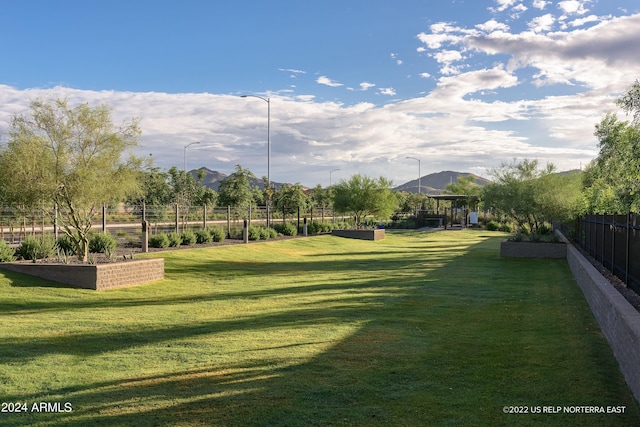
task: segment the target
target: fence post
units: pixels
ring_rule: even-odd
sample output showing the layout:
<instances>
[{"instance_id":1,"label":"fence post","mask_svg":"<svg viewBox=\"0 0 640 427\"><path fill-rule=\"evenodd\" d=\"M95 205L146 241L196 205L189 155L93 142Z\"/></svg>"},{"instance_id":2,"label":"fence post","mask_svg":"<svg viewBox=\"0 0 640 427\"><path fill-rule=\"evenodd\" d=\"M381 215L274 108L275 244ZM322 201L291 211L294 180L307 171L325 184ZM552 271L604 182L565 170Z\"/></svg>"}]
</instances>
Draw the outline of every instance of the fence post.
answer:
<instances>
[{"instance_id":1,"label":"fence post","mask_svg":"<svg viewBox=\"0 0 640 427\"><path fill-rule=\"evenodd\" d=\"M175 233L179 234L179 206L176 202L175 207Z\"/></svg>"},{"instance_id":2,"label":"fence post","mask_svg":"<svg viewBox=\"0 0 640 427\"><path fill-rule=\"evenodd\" d=\"M625 283L628 287L629 281L629 274L630 264L629 260L630 250L631 228L631 212L627 213L627 219L626 248L625 261L626 259L625 266Z\"/></svg>"},{"instance_id":3,"label":"fence post","mask_svg":"<svg viewBox=\"0 0 640 427\"><path fill-rule=\"evenodd\" d=\"M231 210L230 206L227 206L227 238L229 238L231 237L230 232L230 226Z\"/></svg>"},{"instance_id":4,"label":"fence post","mask_svg":"<svg viewBox=\"0 0 640 427\"><path fill-rule=\"evenodd\" d=\"M102 210L102 232L105 233L106 233L107 229L107 225L106 216L107 210L106 203L103 203Z\"/></svg>"},{"instance_id":5,"label":"fence post","mask_svg":"<svg viewBox=\"0 0 640 427\"><path fill-rule=\"evenodd\" d=\"M206 230L207 226L207 206L208 205L204 204L203 209L203 230Z\"/></svg>"}]
</instances>

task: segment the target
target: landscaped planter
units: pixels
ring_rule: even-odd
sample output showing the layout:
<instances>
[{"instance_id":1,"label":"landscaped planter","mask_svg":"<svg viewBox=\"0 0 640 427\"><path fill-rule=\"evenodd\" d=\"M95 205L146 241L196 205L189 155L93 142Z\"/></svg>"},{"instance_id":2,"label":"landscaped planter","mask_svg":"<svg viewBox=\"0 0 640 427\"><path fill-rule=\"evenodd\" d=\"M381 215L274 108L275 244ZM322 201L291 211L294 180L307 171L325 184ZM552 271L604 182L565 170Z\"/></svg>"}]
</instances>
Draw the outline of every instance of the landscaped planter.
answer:
<instances>
[{"instance_id":1,"label":"landscaped planter","mask_svg":"<svg viewBox=\"0 0 640 427\"><path fill-rule=\"evenodd\" d=\"M517 242L513 241L504 240L501 242L500 255L502 257L527 258L566 258L567 249L565 243L534 242L526 241Z\"/></svg>"},{"instance_id":2,"label":"landscaped planter","mask_svg":"<svg viewBox=\"0 0 640 427\"><path fill-rule=\"evenodd\" d=\"M164 275L164 258L146 259L100 264L73 264L51 263L24 263L20 262L0 263L0 268L11 271L35 276L79 288L98 290L102 290L126 287L163 279Z\"/></svg>"},{"instance_id":3,"label":"landscaped planter","mask_svg":"<svg viewBox=\"0 0 640 427\"><path fill-rule=\"evenodd\" d=\"M352 238L356 239L369 240L375 240L373 241L381 240L385 238L385 229L369 229L367 230L333 230L332 235L340 237Z\"/></svg>"}]
</instances>

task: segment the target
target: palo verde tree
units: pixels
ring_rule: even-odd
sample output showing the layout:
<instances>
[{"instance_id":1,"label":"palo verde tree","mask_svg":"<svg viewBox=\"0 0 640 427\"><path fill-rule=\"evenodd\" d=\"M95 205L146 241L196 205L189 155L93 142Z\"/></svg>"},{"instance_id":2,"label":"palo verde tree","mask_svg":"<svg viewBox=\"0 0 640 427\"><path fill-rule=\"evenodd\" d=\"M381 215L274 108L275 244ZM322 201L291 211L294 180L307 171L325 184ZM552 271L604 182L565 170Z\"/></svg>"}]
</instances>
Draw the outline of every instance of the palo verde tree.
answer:
<instances>
[{"instance_id":1,"label":"palo verde tree","mask_svg":"<svg viewBox=\"0 0 640 427\"><path fill-rule=\"evenodd\" d=\"M44 206L51 218L59 208L58 222L62 231L70 237L75 246L79 259L87 261L89 233L92 221L107 201L123 199L139 190L136 172L142 162L132 155L126 161L122 157L138 143L140 132L138 120L134 119L117 126L111 121L111 108L105 104L92 107L87 104L70 107L66 99L45 100L39 99L31 102L29 112L12 116L8 145L0 152L0 184L5 190L5 196L11 203L32 206Z\"/></svg>"},{"instance_id":2,"label":"palo verde tree","mask_svg":"<svg viewBox=\"0 0 640 427\"><path fill-rule=\"evenodd\" d=\"M545 168L539 169L537 160L530 160L526 159L521 162L514 162L503 164L500 168L493 171L494 182L484 187L482 193L483 200L486 208L490 208L495 213L503 215L515 222L521 232L527 231L531 238L538 234L540 229L543 225L554 221L565 222L571 221L582 212L583 201L580 189L580 176L576 174L563 175L556 173L554 165L548 163Z\"/></svg>"},{"instance_id":3,"label":"palo verde tree","mask_svg":"<svg viewBox=\"0 0 640 427\"><path fill-rule=\"evenodd\" d=\"M375 179L358 174L354 174L349 180L343 180L333 187L334 208L339 212L351 212L355 217L356 223L356 227L365 220L366 216L372 216L376 219L388 219L395 211L398 205L397 197L391 191L392 182L382 177Z\"/></svg>"}]
</instances>

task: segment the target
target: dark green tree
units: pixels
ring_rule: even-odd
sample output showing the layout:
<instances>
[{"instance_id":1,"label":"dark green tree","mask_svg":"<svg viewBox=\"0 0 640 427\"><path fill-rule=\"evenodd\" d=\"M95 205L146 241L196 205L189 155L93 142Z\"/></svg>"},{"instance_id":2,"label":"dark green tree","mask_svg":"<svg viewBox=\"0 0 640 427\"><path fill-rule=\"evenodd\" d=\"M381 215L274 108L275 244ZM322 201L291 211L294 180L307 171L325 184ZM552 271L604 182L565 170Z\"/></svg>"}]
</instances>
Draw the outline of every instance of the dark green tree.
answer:
<instances>
[{"instance_id":1,"label":"dark green tree","mask_svg":"<svg viewBox=\"0 0 640 427\"><path fill-rule=\"evenodd\" d=\"M234 172L222 181L218 189L219 200L219 204L223 206L230 206L238 208L247 208L254 201L254 195L251 183L256 179L253 173L248 169L244 169L238 163Z\"/></svg>"},{"instance_id":2,"label":"dark green tree","mask_svg":"<svg viewBox=\"0 0 640 427\"><path fill-rule=\"evenodd\" d=\"M371 216L375 219L388 219L394 212L397 209L398 201L395 195L391 190L392 182L382 177L375 179L358 174L352 176L349 180L343 180L334 186L334 208L339 212L345 213L350 212L355 216L356 224L356 228L364 221L366 217Z\"/></svg>"}]
</instances>

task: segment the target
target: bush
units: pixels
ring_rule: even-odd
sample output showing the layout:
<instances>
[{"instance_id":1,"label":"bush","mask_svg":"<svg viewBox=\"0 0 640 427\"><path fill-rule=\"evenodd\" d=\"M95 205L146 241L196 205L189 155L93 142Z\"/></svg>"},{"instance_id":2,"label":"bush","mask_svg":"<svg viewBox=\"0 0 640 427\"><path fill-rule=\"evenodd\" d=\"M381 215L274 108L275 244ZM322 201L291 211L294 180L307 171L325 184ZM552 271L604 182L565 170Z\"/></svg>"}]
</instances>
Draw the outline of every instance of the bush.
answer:
<instances>
[{"instance_id":1,"label":"bush","mask_svg":"<svg viewBox=\"0 0 640 427\"><path fill-rule=\"evenodd\" d=\"M271 228L264 228L264 232L266 233L268 239L269 238L274 238L278 237L278 233L275 229Z\"/></svg>"},{"instance_id":2,"label":"bush","mask_svg":"<svg viewBox=\"0 0 640 427\"><path fill-rule=\"evenodd\" d=\"M88 247L90 253L100 253L113 252L116 247L116 239L108 233L97 233L92 236L89 240L89 249Z\"/></svg>"},{"instance_id":3,"label":"bush","mask_svg":"<svg viewBox=\"0 0 640 427\"><path fill-rule=\"evenodd\" d=\"M489 221L486 225L486 229L490 231L498 231L500 227L500 225L498 222L491 220L493 221Z\"/></svg>"},{"instance_id":4,"label":"bush","mask_svg":"<svg viewBox=\"0 0 640 427\"><path fill-rule=\"evenodd\" d=\"M262 235L261 231L262 227L252 226L251 225L248 229L248 239L253 241L261 239Z\"/></svg>"},{"instance_id":5,"label":"bush","mask_svg":"<svg viewBox=\"0 0 640 427\"><path fill-rule=\"evenodd\" d=\"M552 233L552 229L548 224L544 223L538 227L538 234L543 235L547 235Z\"/></svg>"},{"instance_id":6,"label":"bush","mask_svg":"<svg viewBox=\"0 0 640 427\"><path fill-rule=\"evenodd\" d=\"M4 239L0 239L0 262L9 262L14 261L14 258L15 250L6 243Z\"/></svg>"},{"instance_id":7,"label":"bush","mask_svg":"<svg viewBox=\"0 0 640 427\"><path fill-rule=\"evenodd\" d=\"M58 249L63 252L67 255L76 255L76 249L75 245L69 236L65 234L59 237L56 243Z\"/></svg>"},{"instance_id":8,"label":"bush","mask_svg":"<svg viewBox=\"0 0 640 427\"><path fill-rule=\"evenodd\" d=\"M498 226L498 231L500 231L510 233L513 231L513 227L509 224L500 224L499 228Z\"/></svg>"},{"instance_id":9,"label":"bush","mask_svg":"<svg viewBox=\"0 0 640 427\"><path fill-rule=\"evenodd\" d=\"M197 241L197 239L196 235L193 231L187 230L180 235L182 245L195 245Z\"/></svg>"},{"instance_id":10,"label":"bush","mask_svg":"<svg viewBox=\"0 0 640 427\"><path fill-rule=\"evenodd\" d=\"M16 252L25 260L33 260L50 258L55 256L57 248L56 246L56 242L53 236L49 235L45 235L39 237L29 236L23 241L21 243Z\"/></svg>"},{"instance_id":11,"label":"bush","mask_svg":"<svg viewBox=\"0 0 640 427\"><path fill-rule=\"evenodd\" d=\"M208 230L199 230L198 232L197 230L195 234L196 238L196 242L199 244L204 244L209 243L212 241L212 237L210 231Z\"/></svg>"},{"instance_id":12,"label":"bush","mask_svg":"<svg viewBox=\"0 0 640 427\"><path fill-rule=\"evenodd\" d=\"M276 231L286 236L296 236L297 234L297 228L295 224L288 222L290 223L278 224L273 227L277 230Z\"/></svg>"},{"instance_id":13,"label":"bush","mask_svg":"<svg viewBox=\"0 0 640 427\"><path fill-rule=\"evenodd\" d=\"M214 227L209 230L213 243L214 242L223 242L225 238L225 233L222 228L218 227Z\"/></svg>"},{"instance_id":14,"label":"bush","mask_svg":"<svg viewBox=\"0 0 640 427\"><path fill-rule=\"evenodd\" d=\"M164 233L160 233L150 237L148 242L150 247L157 248L165 248L169 247L170 243L169 237L165 234Z\"/></svg>"},{"instance_id":15,"label":"bush","mask_svg":"<svg viewBox=\"0 0 640 427\"><path fill-rule=\"evenodd\" d=\"M182 240L181 236L177 233L173 232L167 234L167 236L169 240L169 246L172 247L177 247L181 245L182 244Z\"/></svg>"}]
</instances>

